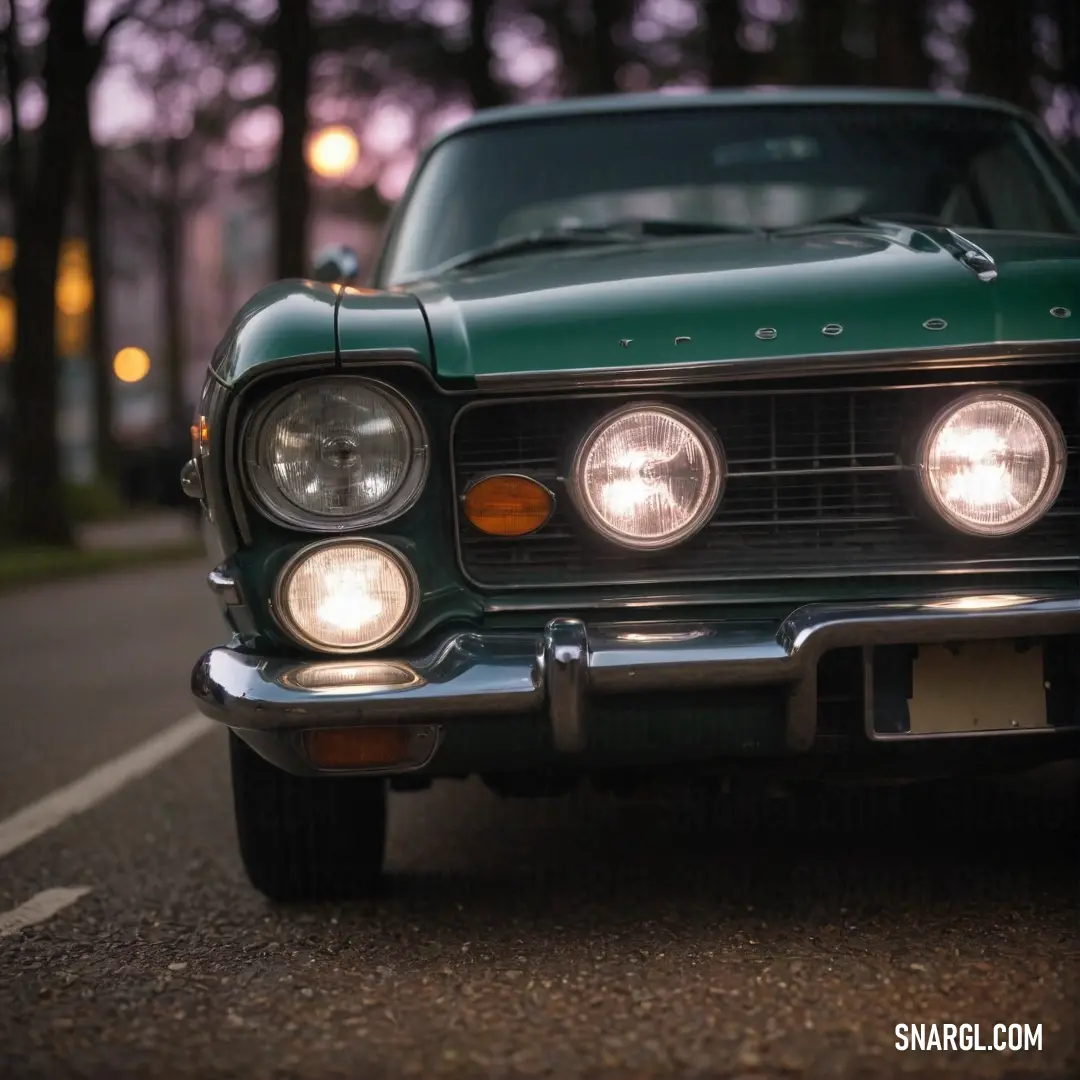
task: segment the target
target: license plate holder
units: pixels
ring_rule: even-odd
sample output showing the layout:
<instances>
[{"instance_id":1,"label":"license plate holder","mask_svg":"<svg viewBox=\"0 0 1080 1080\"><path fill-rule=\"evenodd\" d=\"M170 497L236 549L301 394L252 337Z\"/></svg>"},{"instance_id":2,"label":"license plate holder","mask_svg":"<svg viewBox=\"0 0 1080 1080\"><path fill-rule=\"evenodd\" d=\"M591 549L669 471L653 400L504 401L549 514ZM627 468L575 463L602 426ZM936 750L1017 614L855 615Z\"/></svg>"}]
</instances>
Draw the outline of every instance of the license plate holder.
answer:
<instances>
[{"instance_id":1,"label":"license plate holder","mask_svg":"<svg viewBox=\"0 0 1080 1080\"><path fill-rule=\"evenodd\" d=\"M867 726L870 737L911 739L1046 729L1049 725L1048 686L1043 645L1038 641L989 640L950 644L930 644L866 649L866 676Z\"/></svg>"}]
</instances>

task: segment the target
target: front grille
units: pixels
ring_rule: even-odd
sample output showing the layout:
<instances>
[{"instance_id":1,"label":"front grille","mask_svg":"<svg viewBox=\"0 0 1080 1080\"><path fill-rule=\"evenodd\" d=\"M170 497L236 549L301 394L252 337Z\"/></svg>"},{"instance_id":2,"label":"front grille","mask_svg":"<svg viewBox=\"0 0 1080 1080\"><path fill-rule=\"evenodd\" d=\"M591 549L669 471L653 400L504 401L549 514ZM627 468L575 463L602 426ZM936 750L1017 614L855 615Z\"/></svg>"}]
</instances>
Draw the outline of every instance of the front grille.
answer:
<instances>
[{"instance_id":1,"label":"front grille","mask_svg":"<svg viewBox=\"0 0 1080 1080\"><path fill-rule=\"evenodd\" d=\"M627 397L567 397L482 403L463 409L454 433L455 484L460 495L475 478L494 471L527 473L556 493L557 510L545 528L523 538L497 538L481 534L458 515L462 569L481 587L524 587L670 581L711 581L992 568L1018 563L1043 566L1080 563L1080 479L1076 456L1080 445L1080 404L1076 380L1063 378L1059 371L1009 380L1008 385L1038 397L1052 409L1066 433L1069 459L1064 489L1047 517L1012 539L969 538L943 528L921 508L910 467L915 440L938 408L974 387L970 379L948 382L939 374L922 383L887 384L752 391L709 389L647 395L689 409L717 431L727 458L728 480L718 512L701 532L679 547L656 553L628 552L598 538L575 512L563 479L573 450L589 425ZM1000 371L991 385L1004 385Z\"/></svg>"}]
</instances>

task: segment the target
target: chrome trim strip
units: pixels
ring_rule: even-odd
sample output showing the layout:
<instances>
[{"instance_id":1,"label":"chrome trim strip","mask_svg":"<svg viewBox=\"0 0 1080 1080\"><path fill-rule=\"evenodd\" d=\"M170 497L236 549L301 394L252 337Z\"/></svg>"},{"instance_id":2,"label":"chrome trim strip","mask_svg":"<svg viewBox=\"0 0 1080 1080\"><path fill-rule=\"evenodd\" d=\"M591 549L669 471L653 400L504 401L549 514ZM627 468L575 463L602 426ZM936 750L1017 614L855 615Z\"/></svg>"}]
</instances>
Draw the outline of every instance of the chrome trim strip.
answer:
<instances>
[{"instance_id":1,"label":"chrome trim strip","mask_svg":"<svg viewBox=\"0 0 1080 1080\"><path fill-rule=\"evenodd\" d=\"M281 677L298 666L294 659L262 658L222 646L206 653L192 671L192 690L201 711L233 728L291 732L315 727L421 723L548 712L556 745L568 753L583 746L589 697L594 695L788 684L787 745L792 752L808 751L814 742L817 720L817 665L825 651L849 647L975 640L1080 632L1080 596L1039 594L981 595L885 603L804 605L780 622L632 622L585 624L577 618L554 618L542 634L474 632L452 634L428 657L394 659L409 664L421 680L414 687L327 695L293 689Z\"/></svg>"},{"instance_id":2,"label":"chrome trim strip","mask_svg":"<svg viewBox=\"0 0 1080 1080\"><path fill-rule=\"evenodd\" d=\"M923 346L904 350L888 349L854 352L786 354L778 357L747 356L729 359L628 367L622 365L551 372L543 370L475 375L478 390L486 392L530 392L542 390L570 390L591 388L660 387L667 389L672 385L726 380L767 379L780 377L811 378L829 374L898 370L921 370L1037 362L1080 351L1080 339L1057 341L1019 341L956 347Z\"/></svg>"},{"instance_id":3,"label":"chrome trim strip","mask_svg":"<svg viewBox=\"0 0 1080 1080\"><path fill-rule=\"evenodd\" d=\"M239 586L231 574L224 565L220 565L208 573L207 584L211 591L228 605L239 605L241 601Z\"/></svg>"},{"instance_id":4,"label":"chrome trim strip","mask_svg":"<svg viewBox=\"0 0 1080 1080\"><path fill-rule=\"evenodd\" d=\"M483 610L489 614L549 613L549 617L561 610L569 609L594 613L614 609L624 612L663 608L690 609L708 607L731 609L736 606L744 611L756 606L776 610L806 601L791 596L791 574L783 578L743 581L758 587L752 592L743 587L736 596L724 588L724 582L675 580L662 583L646 594L638 596L620 595L621 585L616 583L605 588L590 586L538 597L540 589L527 602L517 596L496 591L484 599ZM973 591L969 579L982 571L978 568L938 571L917 568L898 571L876 571L865 576L875 579L886 576L899 578L898 587L910 586L910 579L923 578L922 584L908 591L907 596L918 596L923 589L937 587L942 598ZM1025 585L1042 589L1067 588L1074 584L1080 561L1074 559L1068 566L1047 567L1039 565L995 568L993 583L983 582L974 587L980 589L1008 589L1011 584L1009 578L1000 578L998 574L1035 573L1053 574L1058 577L1058 586L1042 582L1039 586ZM797 580L822 580L803 573ZM906 598L903 592L891 598L901 600ZM925 580L930 577L937 579L929 587Z\"/></svg>"},{"instance_id":5,"label":"chrome trim strip","mask_svg":"<svg viewBox=\"0 0 1080 1080\"><path fill-rule=\"evenodd\" d=\"M229 390L212 371L208 371L200 399L199 414L207 419L210 440L202 446L202 462L203 500L206 506L210 523L217 535L222 550L226 556L233 554L248 539L242 510L231 496L230 451Z\"/></svg>"},{"instance_id":6,"label":"chrome trim strip","mask_svg":"<svg viewBox=\"0 0 1080 1080\"><path fill-rule=\"evenodd\" d=\"M549 704L553 741L557 750L567 753L581 752L585 747L585 723L590 667L589 648L585 625L581 620L572 618L557 618L550 622L545 630L543 652L546 659L546 687Z\"/></svg>"},{"instance_id":7,"label":"chrome trim strip","mask_svg":"<svg viewBox=\"0 0 1080 1080\"><path fill-rule=\"evenodd\" d=\"M417 352L411 349L389 350L354 349L340 352L340 369L343 374L362 372L366 374L373 369L382 368L395 373L404 370L422 377L431 389L440 396L450 398L476 394L475 387L449 388L438 382L434 372Z\"/></svg>"}]
</instances>

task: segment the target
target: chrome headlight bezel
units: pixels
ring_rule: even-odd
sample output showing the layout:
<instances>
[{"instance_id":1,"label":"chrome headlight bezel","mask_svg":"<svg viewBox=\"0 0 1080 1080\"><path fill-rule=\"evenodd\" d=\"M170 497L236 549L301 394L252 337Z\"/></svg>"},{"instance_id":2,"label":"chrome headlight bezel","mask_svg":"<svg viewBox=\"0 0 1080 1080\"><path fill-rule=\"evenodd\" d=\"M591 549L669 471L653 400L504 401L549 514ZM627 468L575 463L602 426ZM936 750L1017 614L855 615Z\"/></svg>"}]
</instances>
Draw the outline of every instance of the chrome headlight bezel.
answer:
<instances>
[{"instance_id":1,"label":"chrome headlight bezel","mask_svg":"<svg viewBox=\"0 0 1080 1080\"><path fill-rule=\"evenodd\" d=\"M577 511L594 532L622 548L633 551L652 552L667 550L685 542L706 526L716 512L722 498L727 478L726 460L721 442L709 427L687 410L661 402L648 400L628 403L605 413L591 425L579 442L573 456L567 479L568 490ZM630 414L657 412L672 417L689 428L700 442L710 471L706 494L696 515L681 529L660 539L633 539L612 528L591 504L582 481L584 463L599 437L610 424Z\"/></svg>"},{"instance_id":2,"label":"chrome headlight bezel","mask_svg":"<svg viewBox=\"0 0 1080 1080\"><path fill-rule=\"evenodd\" d=\"M1041 401L1027 394L1012 390L987 388L968 393L954 399L939 409L922 434L916 451L916 472L923 497L942 522L952 529L965 535L989 539L1005 538L1020 533L1043 518L1058 498L1064 482L1067 464L1067 445L1061 425L1051 410ZM962 408L982 401L997 401L1010 403L1025 411L1035 420L1046 440L1049 454L1049 472L1045 483L1037 498L1021 516L1002 526L985 527L959 517L941 500L930 477L928 461L931 447L948 421Z\"/></svg>"},{"instance_id":3,"label":"chrome headlight bezel","mask_svg":"<svg viewBox=\"0 0 1080 1080\"><path fill-rule=\"evenodd\" d=\"M280 629L295 643L320 654L347 656L362 656L387 646L400 639L407 631L415 619L420 607L420 586L416 571L410 560L397 548L383 541L367 537L330 537L304 546L289 558L276 576L271 596L270 611ZM359 647L330 645L313 638L300 627L292 616L285 601L285 593L295 573L306 560L320 551L336 546L365 547L375 549L388 556L403 574L408 588L408 600L404 612L393 629L370 643Z\"/></svg>"},{"instance_id":4,"label":"chrome headlight bezel","mask_svg":"<svg viewBox=\"0 0 1080 1080\"><path fill-rule=\"evenodd\" d=\"M325 374L298 382L294 381L272 393L253 407L243 422L239 442L241 462L239 471L244 491L250 502L272 521L300 531L335 534L383 524L401 516L417 502L424 490L430 469L431 444L427 429L419 412L410 400L390 385L380 380L355 375ZM377 506L358 514L336 517L305 510L292 502L278 486L260 459L261 442L268 422L279 406L298 392L324 387L329 384L362 385L386 400L400 416L409 441L409 458L402 478L394 492Z\"/></svg>"}]
</instances>

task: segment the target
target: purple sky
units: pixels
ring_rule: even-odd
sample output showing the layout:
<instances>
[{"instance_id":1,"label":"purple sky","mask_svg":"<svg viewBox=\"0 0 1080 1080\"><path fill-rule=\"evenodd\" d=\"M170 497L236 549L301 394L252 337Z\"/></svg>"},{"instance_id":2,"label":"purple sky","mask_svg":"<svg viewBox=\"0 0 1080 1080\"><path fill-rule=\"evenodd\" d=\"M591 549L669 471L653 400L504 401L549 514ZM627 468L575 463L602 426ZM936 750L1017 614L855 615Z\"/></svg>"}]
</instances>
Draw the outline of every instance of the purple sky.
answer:
<instances>
[{"instance_id":1,"label":"purple sky","mask_svg":"<svg viewBox=\"0 0 1080 1080\"><path fill-rule=\"evenodd\" d=\"M183 136L195 108L226 92L240 100L264 93L272 83L273 69L268 60L249 65L227 77L207 62L181 86L166 107L141 88L136 71L154 72L159 48L156 40L132 22L115 32L104 68L94 91L93 122L96 137L104 143L120 143L168 126ZM412 87L389 87L372 101L316 94L310 107L314 124L344 123L356 130L363 150L353 182L361 185L377 180L383 194L392 199L399 192L411 168L417 143L468 113L466 102L447 102L433 109L431 101L418 101ZM558 55L545 39L545 28L539 19L522 18L492 29L492 43L500 76L518 87L523 97L547 97L553 92ZM972 16L967 0L936 0L927 46L938 66L938 85L942 90L963 86L967 59L958 44ZM696 30L701 11L697 0L640 0L632 29L635 38L644 43L675 40ZM263 107L249 112L231 131L232 156L242 158L244 168L256 168L271 155L279 126L276 111ZM775 26L796 16L798 0L741 0L745 19L743 43L746 48L770 49ZM420 13L452 38L465 32L469 8L467 0L392 0L401 13ZM1080 112L1074 94L1063 88L1045 87L1047 125L1061 138L1073 127L1080 135ZM17 0L22 38L28 45L40 41L45 32L43 0ZM45 98L37 83L28 83L19 99L24 125L35 126L44 114ZM88 21L92 33L101 28L122 0L90 0ZM258 20L273 16L275 0L231 0L236 6ZM1037 26L1040 51L1052 62L1056 44L1049 19ZM349 0L316 0L327 16L350 8ZM0 108L0 139L7 138L11 118L5 103Z\"/></svg>"}]
</instances>

